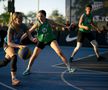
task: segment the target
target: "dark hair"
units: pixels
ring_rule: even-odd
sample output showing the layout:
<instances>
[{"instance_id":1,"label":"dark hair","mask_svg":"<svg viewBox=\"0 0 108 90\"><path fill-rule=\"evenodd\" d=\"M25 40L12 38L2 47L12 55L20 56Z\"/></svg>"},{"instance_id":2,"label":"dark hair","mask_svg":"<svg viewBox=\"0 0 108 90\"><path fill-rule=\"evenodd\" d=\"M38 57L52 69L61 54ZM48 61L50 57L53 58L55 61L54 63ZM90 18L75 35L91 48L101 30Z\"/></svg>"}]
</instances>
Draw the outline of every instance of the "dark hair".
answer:
<instances>
[{"instance_id":1,"label":"dark hair","mask_svg":"<svg viewBox=\"0 0 108 90\"><path fill-rule=\"evenodd\" d=\"M88 8L92 9L92 5L91 4L87 4L86 7L90 7Z\"/></svg>"},{"instance_id":2,"label":"dark hair","mask_svg":"<svg viewBox=\"0 0 108 90\"><path fill-rule=\"evenodd\" d=\"M42 13L46 18L46 11L45 10L41 10L37 13Z\"/></svg>"}]
</instances>

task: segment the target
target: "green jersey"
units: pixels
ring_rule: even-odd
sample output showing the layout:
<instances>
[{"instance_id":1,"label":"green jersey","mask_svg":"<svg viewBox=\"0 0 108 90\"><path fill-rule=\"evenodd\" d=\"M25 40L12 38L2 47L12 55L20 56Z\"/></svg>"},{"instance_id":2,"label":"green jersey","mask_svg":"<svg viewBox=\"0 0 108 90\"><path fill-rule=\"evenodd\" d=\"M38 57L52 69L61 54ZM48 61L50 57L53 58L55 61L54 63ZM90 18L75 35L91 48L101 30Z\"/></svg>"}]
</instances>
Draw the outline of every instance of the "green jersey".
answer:
<instances>
[{"instance_id":1,"label":"green jersey","mask_svg":"<svg viewBox=\"0 0 108 90\"><path fill-rule=\"evenodd\" d=\"M55 35L53 33L52 28L47 19L46 20L42 25L37 19L38 26L39 26L37 30L37 37L40 42L48 43L49 42L55 39Z\"/></svg>"},{"instance_id":2,"label":"green jersey","mask_svg":"<svg viewBox=\"0 0 108 90\"><path fill-rule=\"evenodd\" d=\"M92 27L91 25L93 17L92 18L92 14L88 15L85 13L82 15L82 25L87 26L89 29L90 30L86 30L82 28L79 28L80 31L85 32L90 32Z\"/></svg>"}]
</instances>

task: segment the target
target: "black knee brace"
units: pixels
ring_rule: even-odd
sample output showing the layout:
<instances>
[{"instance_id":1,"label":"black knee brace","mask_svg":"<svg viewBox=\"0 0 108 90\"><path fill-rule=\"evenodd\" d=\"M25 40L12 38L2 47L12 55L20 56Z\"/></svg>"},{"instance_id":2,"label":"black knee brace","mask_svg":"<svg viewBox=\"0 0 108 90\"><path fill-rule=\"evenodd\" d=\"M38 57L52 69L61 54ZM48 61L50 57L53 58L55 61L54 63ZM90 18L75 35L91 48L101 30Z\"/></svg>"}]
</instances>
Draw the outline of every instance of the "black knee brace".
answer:
<instances>
[{"instance_id":1,"label":"black knee brace","mask_svg":"<svg viewBox=\"0 0 108 90\"><path fill-rule=\"evenodd\" d=\"M12 56L11 61L11 70L12 72L16 72L17 70L17 55L13 55L15 56Z\"/></svg>"},{"instance_id":2,"label":"black knee brace","mask_svg":"<svg viewBox=\"0 0 108 90\"><path fill-rule=\"evenodd\" d=\"M0 61L0 67L3 67L7 65L10 61L10 60L6 58L2 61Z\"/></svg>"}]
</instances>

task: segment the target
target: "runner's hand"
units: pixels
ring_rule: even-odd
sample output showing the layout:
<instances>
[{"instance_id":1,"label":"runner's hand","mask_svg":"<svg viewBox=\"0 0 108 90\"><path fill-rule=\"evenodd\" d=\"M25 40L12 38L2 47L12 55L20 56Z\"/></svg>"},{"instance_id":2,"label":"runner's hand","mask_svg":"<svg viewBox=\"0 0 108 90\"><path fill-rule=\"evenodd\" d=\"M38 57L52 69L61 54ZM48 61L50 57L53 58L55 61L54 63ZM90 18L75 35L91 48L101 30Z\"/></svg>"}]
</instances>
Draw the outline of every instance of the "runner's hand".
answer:
<instances>
[{"instance_id":1,"label":"runner's hand","mask_svg":"<svg viewBox=\"0 0 108 90\"><path fill-rule=\"evenodd\" d=\"M22 48L27 47L24 45L19 45L19 49Z\"/></svg>"}]
</instances>

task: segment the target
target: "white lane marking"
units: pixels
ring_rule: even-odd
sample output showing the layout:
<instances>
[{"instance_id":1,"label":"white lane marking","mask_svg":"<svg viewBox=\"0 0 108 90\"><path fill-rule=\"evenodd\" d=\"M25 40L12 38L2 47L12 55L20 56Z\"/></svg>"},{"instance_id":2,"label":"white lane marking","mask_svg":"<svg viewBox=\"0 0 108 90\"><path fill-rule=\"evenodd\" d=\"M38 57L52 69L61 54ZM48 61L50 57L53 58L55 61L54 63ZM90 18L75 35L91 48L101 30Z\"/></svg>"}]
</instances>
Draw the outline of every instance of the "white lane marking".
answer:
<instances>
[{"instance_id":1,"label":"white lane marking","mask_svg":"<svg viewBox=\"0 0 108 90\"><path fill-rule=\"evenodd\" d=\"M0 85L1 85L11 90L18 90L5 84L1 82L0 81Z\"/></svg>"},{"instance_id":2,"label":"white lane marking","mask_svg":"<svg viewBox=\"0 0 108 90\"><path fill-rule=\"evenodd\" d=\"M70 83L64 78L64 74L65 74L67 70L65 70L65 71L61 73L61 78L63 82L67 84L67 85L72 87L78 90L83 90L83 89L76 86Z\"/></svg>"},{"instance_id":3,"label":"white lane marking","mask_svg":"<svg viewBox=\"0 0 108 90\"><path fill-rule=\"evenodd\" d=\"M61 72L42 72L38 71L34 71L30 73L36 73L34 74L38 73L42 73L45 74L43 73L47 74L51 74L49 73L56 74L61 74Z\"/></svg>"},{"instance_id":4,"label":"white lane marking","mask_svg":"<svg viewBox=\"0 0 108 90\"><path fill-rule=\"evenodd\" d=\"M95 54L90 54L90 55L80 58L78 58L74 61L77 61L83 59L88 58L92 56L95 56ZM51 66L54 67L61 67L59 65L65 64L63 63L58 63L60 64L55 64ZM108 53L108 51L104 51L106 52L101 52L100 54Z\"/></svg>"}]
</instances>

